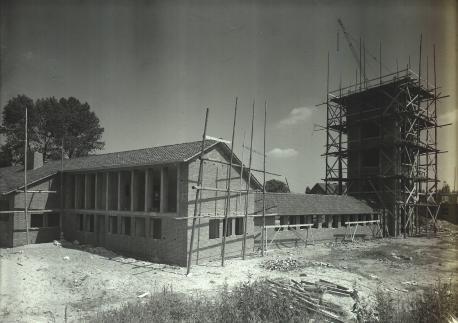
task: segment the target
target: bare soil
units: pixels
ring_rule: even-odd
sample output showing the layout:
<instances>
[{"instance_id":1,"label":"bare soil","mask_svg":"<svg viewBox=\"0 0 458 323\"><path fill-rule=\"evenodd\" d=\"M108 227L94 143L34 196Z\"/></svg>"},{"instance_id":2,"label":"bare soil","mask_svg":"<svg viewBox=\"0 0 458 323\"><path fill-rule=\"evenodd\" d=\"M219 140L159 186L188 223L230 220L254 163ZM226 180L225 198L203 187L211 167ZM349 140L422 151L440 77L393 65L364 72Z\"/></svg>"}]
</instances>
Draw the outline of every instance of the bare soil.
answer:
<instances>
[{"instance_id":1,"label":"bare soil","mask_svg":"<svg viewBox=\"0 0 458 323\"><path fill-rule=\"evenodd\" d=\"M370 305L374 300L374 293L378 288L401 297L430 287L440 279L458 283L457 227L447 224L436 237L418 237L361 241L350 243L331 243L271 251L263 258L258 255L251 255L248 260L234 259L227 260L223 269L218 261L194 266L190 276L186 276L186 268L152 263L119 256L99 248L90 248L68 244L57 246L51 243L0 250L0 322L47 322L80 321L90 317L99 311L120 306L127 302L142 302L145 298L140 296L160 292L164 289L195 295L210 295L219 287L227 283L229 287L238 283L264 278L289 278L314 282L323 279L357 290L361 301ZM291 271L268 270L262 266L269 259L294 259L300 266ZM348 309L348 320L352 319L351 307L353 303L351 299L331 296L334 302Z\"/></svg>"}]
</instances>

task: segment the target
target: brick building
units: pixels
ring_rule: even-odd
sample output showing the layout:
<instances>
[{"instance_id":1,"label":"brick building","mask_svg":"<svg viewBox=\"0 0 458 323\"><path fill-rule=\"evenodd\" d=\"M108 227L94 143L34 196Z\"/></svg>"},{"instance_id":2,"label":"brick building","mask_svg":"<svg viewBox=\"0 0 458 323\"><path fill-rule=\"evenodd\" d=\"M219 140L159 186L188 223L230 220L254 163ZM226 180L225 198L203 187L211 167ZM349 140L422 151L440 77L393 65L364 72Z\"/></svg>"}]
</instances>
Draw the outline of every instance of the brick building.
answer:
<instances>
[{"instance_id":1,"label":"brick building","mask_svg":"<svg viewBox=\"0 0 458 323\"><path fill-rule=\"evenodd\" d=\"M129 255L161 262L185 265L189 243L194 204L195 192L191 187L197 183L201 142L194 142L64 160L62 174L60 161L36 164L28 170L28 191L35 191L28 194L30 243L48 242L59 238L61 231L67 240L98 245ZM225 192L203 192L200 213L204 216L198 221L194 261L219 257L223 227L223 219L208 219L209 215L224 216ZM0 168L0 207L2 211L13 210L24 210L23 175L23 166ZM240 256L244 230L243 208L245 196L236 194L231 197L231 208L226 237L226 255L231 256ZM0 214L0 247L11 247L26 244L26 229L24 212ZM227 180L227 165L206 162L202 185L225 188ZM205 141L206 158L229 162L230 149L226 144L215 141ZM247 172L240 178L240 169L233 167L231 185L233 189L246 188ZM249 217L247 225L247 248L253 248L253 217ZM253 194L248 199L249 213L253 214ZM261 188L258 181L252 176L252 190ZM53 191L57 193L44 193L39 191ZM236 164L241 162L235 157Z\"/></svg>"},{"instance_id":2,"label":"brick building","mask_svg":"<svg viewBox=\"0 0 458 323\"><path fill-rule=\"evenodd\" d=\"M296 244L298 239L298 231L308 230L306 226L302 227L299 224L314 224L309 229L310 236L314 241L331 240L335 239L335 237L344 235L347 229L345 222L377 220L379 215L364 202L353 197L344 195L305 194L291 193L266 193L265 197L266 217L266 225L289 225L296 226L295 228L281 229L282 232L278 232L278 228L273 230L267 231L267 237L270 241L275 233L276 237L274 244L278 247L291 245L292 243ZM373 228L371 225L358 224L358 234L371 237ZM261 214L263 206L262 203L262 194L257 193L255 199L255 214ZM261 234L261 218L255 217L255 239L259 238Z\"/></svg>"},{"instance_id":3,"label":"brick building","mask_svg":"<svg viewBox=\"0 0 458 323\"><path fill-rule=\"evenodd\" d=\"M190 241L195 192L192 186L197 184L201 141L84 157L63 161L53 161L43 164L39 157L32 158L33 165L28 165L28 182L29 236L30 243L48 242L60 238L61 232L66 240L101 246L124 254L159 262L185 265ZM367 205L351 197L343 196L267 193L266 198L267 211L266 224L316 223L314 236L331 240L345 219L369 219L373 212ZM226 235L226 253L228 257L241 255L244 230L244 215L245 195L232 192L227 232L224 232L224 216L226 192L202 191L201 200L194 244L194 262L220 259L223 233ZM24 176L23 166L13 166L0 169L0 247L12 247L26 244L26 233L23 184ZM260 234L262 224L259 192L248 195L247 250L253 250ZM206 161L202 185L208 187L226 188L227 178L227 164ZM225 162L229 162L231 150L225 143L207 140L205 144L205 158ZM240 168L233 167L231 179L231 190L246 189L248 175L246 168L241 177ZM250 182L252 191L261 190L262 186L253 175ZM241 164L240 160L234 155L234 164Z\"/></svg>"}]
</instances>

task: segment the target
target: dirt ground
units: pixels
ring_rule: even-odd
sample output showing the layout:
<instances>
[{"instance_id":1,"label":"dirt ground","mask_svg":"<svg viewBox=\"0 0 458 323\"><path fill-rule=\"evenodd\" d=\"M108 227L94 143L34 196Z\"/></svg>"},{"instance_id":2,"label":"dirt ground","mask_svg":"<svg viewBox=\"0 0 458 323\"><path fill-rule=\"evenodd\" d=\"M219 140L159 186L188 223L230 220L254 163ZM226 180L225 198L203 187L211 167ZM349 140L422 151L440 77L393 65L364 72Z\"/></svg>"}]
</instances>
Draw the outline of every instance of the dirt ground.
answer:
<instances>
[{"instance_id":1,"label":"dirt ground","mask_svg":"<svg viewBox=\"0 0 458 323\"><path fill-rule=\"evenodd\" d=\"M191 276L186 276L186 268L157 264L122 257L100 249L69 245L57 246L52 243L0 250L0 322L63 322L66 316L69 322L82 320L101 310L119 306L127 302L143 302L142 294L160 292L165 288L172 291L203 295L211 293L215 288L226 283L231 286L240 282L253 280L265 277L303 279L313 282L321 278L357 290L360 298L369 305L373 301L374 293L378 288L401 296L433 285L440 279L458 283L457 231L455 226L448 225L435 237L419 237L404 239L381 239L348 243L330 243L273 251L263 258L253 254L248 260L234 259L226 261L226 266L222 268L219 261L194 266ZM293 271L285 272L265 269L262 265L267 259L295 259L303 265ZM341 300L341 305L351 310L352 303L347 300Z\"/></svg>"}]
</instances>

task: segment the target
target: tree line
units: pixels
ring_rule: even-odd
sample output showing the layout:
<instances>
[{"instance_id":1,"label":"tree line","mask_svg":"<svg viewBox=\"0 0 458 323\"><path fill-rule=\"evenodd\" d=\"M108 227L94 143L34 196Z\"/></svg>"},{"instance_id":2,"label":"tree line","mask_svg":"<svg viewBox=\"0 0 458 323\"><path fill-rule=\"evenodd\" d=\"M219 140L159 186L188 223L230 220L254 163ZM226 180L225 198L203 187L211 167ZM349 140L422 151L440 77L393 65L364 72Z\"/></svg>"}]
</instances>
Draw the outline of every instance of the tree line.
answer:
<instances>
[{"instance_id":1,"label":"tree line","mask_svg":"<svg viewBox=\"0 0 458 323\"><path fill-rule=\"evenodd\" d=\"M23 164L25 135L25 111L27 107L27 123L28 148L43 154L44 161L60 159L63 151L64 158L71 158L85 156L103 148L105 143L101 141L104 130L100 125L100 120L90 108L89 103L83 103L73 97L59 99L51 97L34 100L25 95L19 95L9 100L3 109L0 131L4 142L0 147L0 167Z\"/></svg>"}]
</instances>

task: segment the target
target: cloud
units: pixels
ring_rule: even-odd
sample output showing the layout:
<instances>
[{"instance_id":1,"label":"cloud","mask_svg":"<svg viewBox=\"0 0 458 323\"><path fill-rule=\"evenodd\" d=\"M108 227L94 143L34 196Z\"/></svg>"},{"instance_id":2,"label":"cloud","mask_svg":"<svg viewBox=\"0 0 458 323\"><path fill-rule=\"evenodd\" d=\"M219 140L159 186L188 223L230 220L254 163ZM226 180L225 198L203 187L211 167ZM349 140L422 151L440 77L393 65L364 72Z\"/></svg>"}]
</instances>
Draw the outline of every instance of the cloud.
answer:
<instances>
[{"instance_id":1,"label":"cloud","mask_svg":"<svg viewBox=\"0 0 458 323\"><path fill-rule=\"evenodd\" d=\"M287 148L283 149L279 148L274 148L267 153L267 155L276 158L290 158L295 156L299 154L298 153L295 149L291 148Z\"/></svg>"},{"instance_id":2,"label":"cloud","mask_svg":"<svg viewBox=\"0 0 458 323\"><path fill-rule=\"evenodd\" d=\"M293 125L304 122L306 120L310 117L312 113L312 109L309 107L299 107L291 110L287 117L283 119L279 122L278 126L288 126Z\"/></svg>"}]
</instances>

